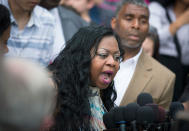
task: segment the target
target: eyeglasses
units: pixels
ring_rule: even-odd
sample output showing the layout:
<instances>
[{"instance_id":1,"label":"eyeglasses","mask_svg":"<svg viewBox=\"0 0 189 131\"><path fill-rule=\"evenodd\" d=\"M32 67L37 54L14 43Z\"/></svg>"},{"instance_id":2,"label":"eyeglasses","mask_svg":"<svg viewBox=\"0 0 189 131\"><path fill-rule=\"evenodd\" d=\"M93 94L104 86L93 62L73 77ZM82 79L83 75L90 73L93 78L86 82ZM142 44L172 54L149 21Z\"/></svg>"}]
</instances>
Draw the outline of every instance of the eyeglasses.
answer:
<instances>
[{"instance_id":1,"label":"eyeglasses","mask_svg":"<svg viewBox=\"0 0 189 131\"><path fill-rule=\"evenodd\" d=\"M118 62L121 62L122 60L122 58L119 53L117 53L113 54L113 55L107 52L97 52L96 55L103 59L105 59L110 55L112 55L114 60Z\"/></svg>"}]
</instances>

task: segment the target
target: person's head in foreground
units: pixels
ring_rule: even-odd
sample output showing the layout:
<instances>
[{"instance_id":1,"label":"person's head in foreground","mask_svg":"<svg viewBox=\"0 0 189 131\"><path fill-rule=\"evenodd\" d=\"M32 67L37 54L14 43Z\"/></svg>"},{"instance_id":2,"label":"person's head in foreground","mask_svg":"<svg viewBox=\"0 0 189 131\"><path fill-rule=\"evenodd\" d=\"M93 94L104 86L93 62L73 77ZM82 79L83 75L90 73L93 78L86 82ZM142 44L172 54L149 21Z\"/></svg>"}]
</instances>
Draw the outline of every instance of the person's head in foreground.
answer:
<instances>
[{"instance_id":1,"label":"person's head in foreground","mask_svg":"<svg viewBox=\"0 0 189 131\"><path fill-rule=\"evenodd\" d=\"M49 76L47 71L38 65L34 63L22 59L14 58L5 58L2 62L1 74L0 79L0 130L7 131L39 131L41 124L43 124L47 117L51 116L54 109L55 103L55 96L56 94L55 89L49 81Z\"/></svg>"},{"instance_id":2,"label":"person's head in foreground","mask_svg":"<svg viewBox=\"0 0 189 131\"><path fill-rule=\"evenodd\" d=\"M89 130L95 129L99 130L98 125L97 128L93 125L96 121L99 124L96 120L90 118L94 115L92 108L98 105L99 103L92 105L93 97L96 94L90 93L94 90L100 90L100 95L99 99L101 99L103 103L106 110L110 110L114 106L114 102L116 98L116 93L114 88L113 79L119 68L120 59L122 58L123 52L121 49L119 39L114 33L111 28L100 26L83 27L74 35L70 41L68 41L66 46L55 60L49 67L49 68L53 73L56 84L58 88L58 94L57 111L55 115L55 128L69 130ZM103 118L101 113L99 116L99 121Z\"/></svg>"}]
</instances>

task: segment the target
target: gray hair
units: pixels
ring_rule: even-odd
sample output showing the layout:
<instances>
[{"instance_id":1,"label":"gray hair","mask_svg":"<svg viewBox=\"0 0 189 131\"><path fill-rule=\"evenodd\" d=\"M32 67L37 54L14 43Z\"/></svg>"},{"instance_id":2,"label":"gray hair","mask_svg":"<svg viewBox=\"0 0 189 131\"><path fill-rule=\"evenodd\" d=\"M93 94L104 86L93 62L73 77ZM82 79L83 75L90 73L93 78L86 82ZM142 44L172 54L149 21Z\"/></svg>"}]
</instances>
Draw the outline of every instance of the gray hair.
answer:
<instances>
[{"instance_id":1,"label":"gray hair","mask_svg":"<svg viewBox=\"0 0 189 131\"><path fill-rule=\"evenodd\" d=\"M122 8L124 6L126 5L124 4L132 4L144 7L148 9L148 5L143 1L145 0L121 0L118 4L116 9L115 16L117 16L119 12Z\"/></svg>"},{"instance_id":2,"label":"gray hair","mask_svg":"<svg viewBox=\"0 0 189 131\"><path fill-rule=\"evenodd\" d=\"M52 114L56 103L55 101L56 95L56 91L53 84L51 83L48 72L37 64L32 62L21 59L13 58L7 58L2 62L4 70L1 69L1 75L3 71L3 73L0 77L0 128L6 128L7 131L13 127L22 131L26 131L38 130L42 121L44 120L44 118Z\"/></svg>"}]
</instances>

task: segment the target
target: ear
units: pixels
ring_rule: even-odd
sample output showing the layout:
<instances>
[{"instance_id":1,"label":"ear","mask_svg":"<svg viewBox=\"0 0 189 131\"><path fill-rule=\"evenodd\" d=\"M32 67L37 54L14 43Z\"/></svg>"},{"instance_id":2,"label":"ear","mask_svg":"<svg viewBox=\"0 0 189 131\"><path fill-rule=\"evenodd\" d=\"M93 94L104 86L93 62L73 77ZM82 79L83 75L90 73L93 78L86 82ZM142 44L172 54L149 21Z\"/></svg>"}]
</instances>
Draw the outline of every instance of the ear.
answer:
<instances>
[{"instance_id":1,"label":"ear","mask_svg":"<svg viewBox=\"0 0 189 131\"><path fill-rule=\"evenodd\" d=\"M117 20L114 16L111 21L111 26L114 31L116 27L116 24Z\"/></svg>"}]
</instances>

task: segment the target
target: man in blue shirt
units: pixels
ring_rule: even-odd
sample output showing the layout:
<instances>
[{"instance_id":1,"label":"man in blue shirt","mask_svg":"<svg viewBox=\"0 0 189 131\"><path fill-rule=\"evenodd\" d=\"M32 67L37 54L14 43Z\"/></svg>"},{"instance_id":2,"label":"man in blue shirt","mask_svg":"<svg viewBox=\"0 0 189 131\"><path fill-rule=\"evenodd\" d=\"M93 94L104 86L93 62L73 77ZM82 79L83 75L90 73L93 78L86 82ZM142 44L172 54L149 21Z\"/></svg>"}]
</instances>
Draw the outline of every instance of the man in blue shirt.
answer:
<instances>
[{"instance_id":1,"label":"man in blue shirt","mask_svg":"<svg viewBox=\"0 0 189 131\"><path fill-rule=\"evenodd\" d=\"M9 10L11 15L11 35L9 40L8 41L9 52L8 55L9 56L19 57L29 59L39 63L44 66L48 65L50 61L52 56L51 57L52 48L54 41L54 27L55 21L53 16L45 9L39 6L38 5L40 1L41 0L0 0L0 4L2 4L6 6Z\"/></svg>"}]
</instances>

